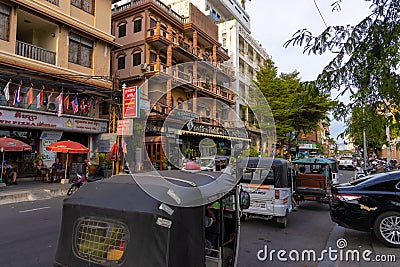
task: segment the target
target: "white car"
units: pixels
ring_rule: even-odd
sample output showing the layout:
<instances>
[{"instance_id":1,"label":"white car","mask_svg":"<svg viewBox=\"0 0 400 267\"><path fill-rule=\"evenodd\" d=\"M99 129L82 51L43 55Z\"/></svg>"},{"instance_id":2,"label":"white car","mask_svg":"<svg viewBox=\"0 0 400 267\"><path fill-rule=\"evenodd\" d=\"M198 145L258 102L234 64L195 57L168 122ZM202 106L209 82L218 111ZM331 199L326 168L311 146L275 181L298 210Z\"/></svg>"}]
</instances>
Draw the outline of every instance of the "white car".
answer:
<instances>
[{"instance_id":1,"label":"white car","mask_svg":"<svg viewBox=\"0 0 400 267\"><path fill-rule=\"evenodd\" d=\"M355 164L352 157L341 157L339 161L339 169L349 169L354 170L355 166Z\"/></svg>"}]
</instances>

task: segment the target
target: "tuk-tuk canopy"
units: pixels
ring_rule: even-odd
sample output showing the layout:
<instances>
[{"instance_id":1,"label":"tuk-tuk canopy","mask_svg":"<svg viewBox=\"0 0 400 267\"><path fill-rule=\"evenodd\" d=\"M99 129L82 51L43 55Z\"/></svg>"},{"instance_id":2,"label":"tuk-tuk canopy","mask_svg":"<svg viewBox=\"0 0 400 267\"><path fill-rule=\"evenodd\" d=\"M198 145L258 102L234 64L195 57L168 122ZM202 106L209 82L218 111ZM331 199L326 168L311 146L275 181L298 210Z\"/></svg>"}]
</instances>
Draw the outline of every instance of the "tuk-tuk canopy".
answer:
<instances>
[{"instance_id":1,"label":"tuk-tuk canopy","mask_svg":"<svg viewBox=\"0 0 400 267\"><path fill-rule=\"evenodd\" d=\"M242 177L244 169L268 169L270 168L274 170L274 186L278 188L285 188L290 186L290 180L289 182L290 177L288 177L288 170L290 167L290 162L284 159L278 158L254 157L250 157L248 158L241 158L237 160L236 165L236 172L238 179Z\"/></svg>"},{"instance_id":2,"label":"tuk-tuk canopy","mask_svg":"<svg viewBox=\"0 0 400 267\"><path fill-rule=\"evenodd\" d=\"M172 185L169 189L165 187L166 183L159 183L164 179L150 173L134 174L135 178L131 175L117 175L105 180L86 184L70 197L64 200L62 224L54 266L181 266L205 267L204 221L205 211L204 206L183 207L170 205L148 194L150 187L152 194L166 195L172 189L176 197L180 197L182 201L204 195L210 196L210 203L220 193L204 189L204 186L213 181L222 174L208 172L194 173L179 171L160 171L161 176L169 181L168 185ZM109 243L117 237L121 239L114 250L125 246L123 256L116 257L112 255ZM234 183L233 177L227 175L221 179L228 183ZM184 188L196 189L192 191L185 191ZM174 189L173 185L180 185ZM98 249L106 247L104 251ZM189 195L194 192L194 196Z\"/></svg>"},{"instance_id":3,"label":"tuk-tuk canopy","mask_svg":"<svg viewBox=\"0 0 400 267\"><path fill-rule=\"evenodd\" d=\"M331 159L323 158L301 158L303 159L299 159L291 162L294 164L313 165L334 165L335 162Z\"/></svg>"}]
</instances>

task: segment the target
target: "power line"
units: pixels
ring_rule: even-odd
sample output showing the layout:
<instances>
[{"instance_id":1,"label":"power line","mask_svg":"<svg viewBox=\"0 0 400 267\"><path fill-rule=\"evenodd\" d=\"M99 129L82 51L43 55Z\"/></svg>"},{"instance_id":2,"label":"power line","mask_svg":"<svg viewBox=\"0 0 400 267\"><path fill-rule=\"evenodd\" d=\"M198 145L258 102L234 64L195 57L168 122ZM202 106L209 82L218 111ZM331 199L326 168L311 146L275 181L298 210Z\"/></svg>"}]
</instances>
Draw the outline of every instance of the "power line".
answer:
<instances>
[{"instance_id":1,"label":"power line","mask_svg":"<svg viewBox=\"0 0 400 267\"><path fill-rule=\"evenodd\" d=\"M320 10L316 1L317 0L314 0L314 3L323 21L326 27L328 27L328 26Z\"/></svg>"}]
</instances>

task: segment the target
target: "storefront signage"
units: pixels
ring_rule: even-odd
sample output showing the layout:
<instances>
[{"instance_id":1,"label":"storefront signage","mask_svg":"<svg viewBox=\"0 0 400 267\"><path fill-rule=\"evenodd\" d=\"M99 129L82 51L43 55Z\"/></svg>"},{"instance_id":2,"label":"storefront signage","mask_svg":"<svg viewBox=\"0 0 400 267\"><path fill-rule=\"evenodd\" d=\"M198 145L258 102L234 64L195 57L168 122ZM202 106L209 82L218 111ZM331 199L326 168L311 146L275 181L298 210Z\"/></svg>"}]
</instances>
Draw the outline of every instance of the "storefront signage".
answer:
<instances>
[{"instance_id":1,"label":"storefront signage","mask_svg":"<svg viewBox=\"0 0 400 267\"><path fill-rule=\"evenodd\" d=\"M150 102L149 100L141 99L140 100L140 104L139 102L140 109L147 111L150 111Z\"/></svg>"},{"instance_id":2,"label":"storefront signage","mask_svg":"<svg viewBox=\"0 0 400 267\"><path fill-rule=\"evenodd\" d=\"M126 119L124 120L118 120L117 127L117 135L122 136L129 136L133 135L133 121L130 119Z\"/></svg>"},{"instance_id":3,"label":"storefront signage","mask_svg":"<svg viewBox=\"0 0 400 267\"><path fill-rule=\"evenodd\" d=\"M40 139L56 140L56 141L60 140L63 132L61 131L43 131L40 137Z\"/></svg>"},{"instance_id":4,"label":"storefront signage","mask_svg":"<svg viewBox=\"0 0 400 267\"><path fill-rule=\"evenodd\" d=\"M93 137L91 145L91 152L109 152L112 146L116 141L117 137L117 134L113 133L103 133L105 134L100 134L94 137Z\"/></svg>"},{"instance_id":5,"label":"storefront signage","mask_svg":"<svg viewBox=\"0 0 400 267\"><path fill-rule=\"evenodd\" d=\"M237 129L228 129L219 127L204 125L196 124L192 125L194 126L187 124L189 131L201 133L212 134L226 136L240 138L248 138L247 132L245 130L241 131Z\"/></svg>"},{"instance_id":6,"label":"storefront signage","mask_svg":"<svg viewBox=\"0 0 400 267\"><path fill-rule=\"evenodd\" d=\"M137 118L139 113L138 110L138 106L139 108L138 102L140 97L139 90L140 86L134 86L123 89L123 117L124 119L129 118Z\"/></svg>"},{"instance_id":7,"label":"storefront signage","mask_svg":"<svg viewBox=\"0 0 400 267\"><path fill-rule=\"evenodd\" d=\"M103 133L107 131L107 122L105 121L85 119L86 118L78 118L67 116L58 117L57 115L28 112L4 109L0 109L0 125L6 127L24 128L35 129L47 130L70 131L86 133Z\"/></svg>"}]
</instances>

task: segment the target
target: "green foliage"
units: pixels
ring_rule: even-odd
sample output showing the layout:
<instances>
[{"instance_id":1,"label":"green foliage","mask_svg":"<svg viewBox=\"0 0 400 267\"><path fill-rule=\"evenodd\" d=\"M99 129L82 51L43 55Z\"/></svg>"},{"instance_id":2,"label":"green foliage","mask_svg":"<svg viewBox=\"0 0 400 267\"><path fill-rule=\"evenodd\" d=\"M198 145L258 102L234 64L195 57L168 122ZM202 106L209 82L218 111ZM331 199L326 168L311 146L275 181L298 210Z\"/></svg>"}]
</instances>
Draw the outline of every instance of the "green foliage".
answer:
<instances>
[{"instance_id":1,"label":"green foliage","mask_svg":"<svg viewBox=\"0 0 400 267\"><path fill-rule=\"evenodd\" d=\"M342 94L349 92L351 96L351 103L347 105L341 104L335 111L336 118L345 118L356 107L375 104L386 100L397 106L400 102L400 95L398 91L400 87L400 77L397 71L400 66L400 15L400 2L396 0L365 0L371 3L370 8L372 13L355 26L348 25L344 26L330 26L316 36L306 29L299 30L283 45L286 47L292 44L304 47L303 53L314 54L322 54L328 52L337 51L337 55L323 70L317 79L318 88L324 88L328 94L333 90L337 90ZM336 0L332 5L334 11L340 11L340 0Z\"/></svg>"},{"instance_id":2,"label":"green foliage","mask_svg":"<svg viewBox=\"0 0 400 267\"><path fill-rule=\"evenodd\" d=\"M242 158L251 157L257 157L259 152L257 148L252 146L250 147L248 148L250 149L246 149L242 151L241 156Z\"/></svg>"},{"instance_id":3,"label":"green foliage","mask_svg":"<svg viewBox=\"0 0 400 267\"><path fill-rule=\"evenodd\" d=\"M294 72L287 74L282 73L278 76L276 67L274 63L271 59L267 59L264 67L257 74L257 79L256 84L266 99L272 112L273 118L275 121L276 133L278 141L282 142L287 139L288 134L301 131L308 132L317 129L319 121L325 118L328 110L336 103L330 100L329 95L320 92L315 83L300 83L299 72ZM255 115L259 110L254 111Z\"/></svg>"},{"instance_id":4,"label":"green foliage","mask_svg":"<svg viewBox=\"0 0 400 267\"><path fill-rule=\"evenodd\" d=\"M381 148L386 142L386 138L385 129L387 121L386 120L385 114L381 113L378 108L374 105L375 106L366 106L364 109L360 107L356 107L352 109L352 115L347 122L348 127L344 133L347 134L355 145L362 147L363 143L363 138L362 136L363 130L365 127L366 136L368 147L373 148Z\"/></svg>"}]
</instances>

